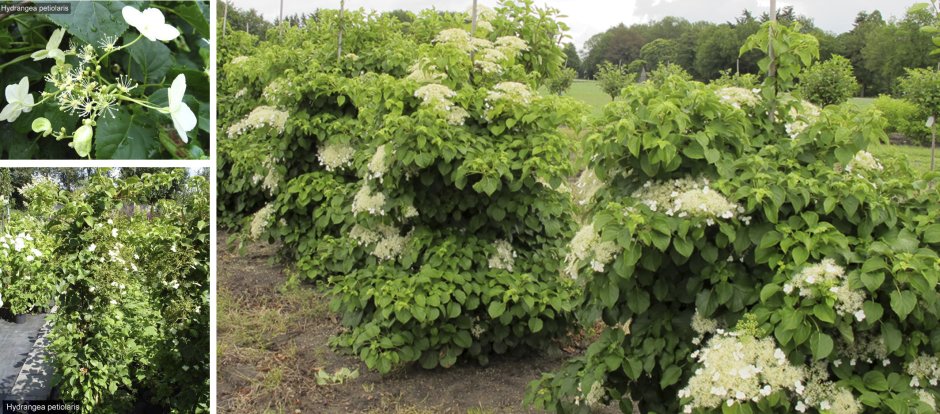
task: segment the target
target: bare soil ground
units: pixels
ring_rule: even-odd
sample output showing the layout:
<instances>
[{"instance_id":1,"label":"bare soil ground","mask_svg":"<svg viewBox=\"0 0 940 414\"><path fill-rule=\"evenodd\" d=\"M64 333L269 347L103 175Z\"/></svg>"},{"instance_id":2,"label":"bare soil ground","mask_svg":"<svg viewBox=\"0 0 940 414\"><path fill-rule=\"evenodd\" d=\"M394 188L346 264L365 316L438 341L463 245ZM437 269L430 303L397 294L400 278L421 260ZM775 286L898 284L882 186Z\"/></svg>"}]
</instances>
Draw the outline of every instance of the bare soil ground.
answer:
<instances>
[{"instance_id":1,"label":"bare soil ground","mask_svg":"<svg viewBox=\"0 0 940 414\"><path fill-rule=\"evenodd\" d=\"M277 246L262 244L249 245L242 255L225 245L227 234L220 232L218 250L218 407L220 413L399 413L404 414L449 413L485 414L490 413L525 413L536 412L521 405L526 385L544 372L552 371L571 355L558 351L545 355L493 358L487 367L471 364L458 365L449 369L424 370L419 367L408 367L384 376L370 371L355 357L330 348L327 340L341 329L338 316L328 310L329 297L313 286L282 290L287 277L282 266L271 264ZM344 367L351 370L359 369L360 376L341 384L317 385L316 376L321 369L331 374Z\"/></svg>"}]
</instances>

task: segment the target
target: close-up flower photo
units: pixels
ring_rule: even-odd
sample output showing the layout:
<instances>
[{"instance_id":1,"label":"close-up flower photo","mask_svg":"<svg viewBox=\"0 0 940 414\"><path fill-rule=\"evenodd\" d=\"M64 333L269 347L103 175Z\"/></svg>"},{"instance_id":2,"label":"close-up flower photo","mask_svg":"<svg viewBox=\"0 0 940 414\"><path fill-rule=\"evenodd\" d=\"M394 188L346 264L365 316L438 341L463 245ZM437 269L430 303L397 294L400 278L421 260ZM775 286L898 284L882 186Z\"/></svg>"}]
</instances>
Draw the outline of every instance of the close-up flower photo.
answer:
<instances>
[{"instance_id":1,"label":"close-up flower photo","mask_svg":"<svg viewBox=\"0 0 940 414\"><path fill-rule=\"evenodd\" d=\"M0 401L60 401L69 408L51 412L76 413L208 413L210 401L210 265L209 190L208 169L110 168L2 168L0 176ZM2 413L47 412L4 408Z\"/></svg>"},{"instance_id":2,"label":"close-up flower photo","mask_svg":"<svg viewBox=\"0 0 940 414\"><path fill-rule=\"evenodd\" d=\"M19 159L169 159L196 160L209 158L210 97L209 78L211 39L208 1L78 1L53 3L0 1L0 84L5 89L0 104L0 158Z\"/></svg>"}]
</instances>

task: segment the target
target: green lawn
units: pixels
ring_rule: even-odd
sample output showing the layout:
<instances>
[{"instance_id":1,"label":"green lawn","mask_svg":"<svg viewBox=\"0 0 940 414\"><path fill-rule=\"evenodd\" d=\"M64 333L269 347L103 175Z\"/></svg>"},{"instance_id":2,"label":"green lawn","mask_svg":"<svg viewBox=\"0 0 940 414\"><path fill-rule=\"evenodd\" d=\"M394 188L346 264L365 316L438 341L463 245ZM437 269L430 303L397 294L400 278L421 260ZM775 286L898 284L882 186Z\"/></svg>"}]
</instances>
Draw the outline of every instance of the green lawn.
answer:
<instances>
[{"instance_id":1,"label":"green lawn","mask_svg":"<svg viewBox=\"0 0 940 414\"><path fill-rule=\"evenodd\" d=\"M599 113L607 103L611 102L611 98L600 88L596 81L590 80L575 80L570 89L566 92L565 96L568 96L586 103L591 106L595 114Z\"/></svg>"},{"instance_id":2,"label":"green lawn","mask_svg":"<svg viewBox=\"0 0 940 414\"><path fill-rule=\"evenodd\" d=\"M877 157L894 156L907 160L910 166L915 170L921 173L925 173L929 171L930 167L930 148L926 147L899 145L876 144L870 147L871 153Z\"/></svg>"}]
</instances>

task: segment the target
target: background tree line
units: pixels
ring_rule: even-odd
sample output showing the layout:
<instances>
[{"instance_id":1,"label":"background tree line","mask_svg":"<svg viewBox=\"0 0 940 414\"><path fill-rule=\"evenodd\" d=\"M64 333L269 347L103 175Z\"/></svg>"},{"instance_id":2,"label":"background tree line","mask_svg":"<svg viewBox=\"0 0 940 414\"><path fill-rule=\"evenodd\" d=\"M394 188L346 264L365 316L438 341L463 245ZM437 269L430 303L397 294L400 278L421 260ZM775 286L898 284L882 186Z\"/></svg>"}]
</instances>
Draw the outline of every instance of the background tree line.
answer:
<instances>
[{"instance_id":1,"label":"background tree line","mask_svg":"<svg viewBox=\"0 0 940 414\"><path fill-rule=\"evenodd\" d=\"M746 9L735 21L719 24L704 22L692 22L676 17L666 17L657 21L627 26L620 24L590 38L579 52L574 44L566 44L567 66L576 70L580 78L593 79L599 65L604 62L625 66L631 72L649 71L661 64L678 64L697 80L708 81L718 78L723 70L744 73L757 73L757 54L749 53L739 57L739 50L746 38L756 32L769 17L766 13L757 17ZM851 62L854 74L861 86L860 93L866 97L894 91L898 77L905 75L905 68L924 68L936 66L938 59L928 55L932 46L929 34L922 32L919 28L932 24L936 18L929 10L915 8L908 11L904 17L895 21L885 20L879 11L857 13L852 30L834 35L815 26L812 19L796 13L793 7L785 7L778 12L778 20L784 23L800 22L803 33L811 34L819 40L821 60L827 60L833 55L843 56Z\"/></svg>"}]
</instances>

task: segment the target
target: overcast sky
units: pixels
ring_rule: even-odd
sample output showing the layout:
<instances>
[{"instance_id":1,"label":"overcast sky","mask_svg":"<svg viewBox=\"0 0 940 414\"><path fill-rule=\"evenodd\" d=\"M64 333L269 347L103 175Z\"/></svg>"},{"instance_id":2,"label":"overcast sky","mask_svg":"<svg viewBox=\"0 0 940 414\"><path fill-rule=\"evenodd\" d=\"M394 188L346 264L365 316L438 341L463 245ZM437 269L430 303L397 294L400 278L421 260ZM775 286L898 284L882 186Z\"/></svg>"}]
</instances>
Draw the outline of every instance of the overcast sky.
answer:
<instances>
[{"instance_id":1,"label":"overcast sky","mask_svg":"<svg viewBox=\"0 0 940 414\"><path fill-rule=\"evenodd\" d=\"M537 5L548 5L561 10L568 17L563 19L571 28L569 34L579 50L586 40L595 34L619 23L630 24L657 20L666 16L677 16L692 21L704 20L719 23L732 21L745 9L753 10L757 16L769 8L769 0L594 0L536 0ZM850 30L858 11L880 10L885 17L903 17L905 10L917 0L778 0L778 7L792 5L798 13L813 18L816 25L828 31L838 33ZM465 11L472 5L472 0L346 0L346 7L371 9L383 11L401 9L416 11L433 6L441 10ZM318 8L338 8L340 0L283 0L285 15L310 12ZM280 2L276 0L232 0L239 8L254 8L270 20L278 17ZM497 0L479 0L479 4L494 7Z\"/></svg>"}]
</instances>

